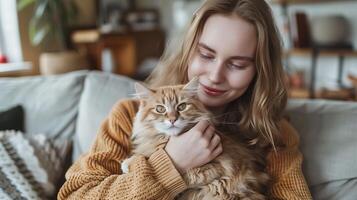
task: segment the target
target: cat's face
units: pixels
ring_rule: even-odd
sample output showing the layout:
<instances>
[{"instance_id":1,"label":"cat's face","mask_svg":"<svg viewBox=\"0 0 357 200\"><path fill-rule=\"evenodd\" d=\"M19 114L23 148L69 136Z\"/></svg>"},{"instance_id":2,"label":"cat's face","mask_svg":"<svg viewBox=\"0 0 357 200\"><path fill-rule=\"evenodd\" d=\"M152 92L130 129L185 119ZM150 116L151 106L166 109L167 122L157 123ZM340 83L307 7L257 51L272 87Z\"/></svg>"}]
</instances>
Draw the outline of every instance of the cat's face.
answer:
<instances>
[{"instance_id":1,"label":"cat's face","mask_svg":"<svg viewBox=\"0 0 357 200\"><path fill-rule=\"evenodd\" d=\"M142 88L141 94L143 94L143 89L145 94L141 96L141 108L142 113L141 118L141 122L150 124L161 133L171 136L180 134L183 130L194 125L196 123L201 120L210 118L210 113L205 108L203 104L197 99L196 92L195 83L190 86L191 82L186 85L161 87L153 90L150 90L146 88Z\"/></svg>"}]
</instances>

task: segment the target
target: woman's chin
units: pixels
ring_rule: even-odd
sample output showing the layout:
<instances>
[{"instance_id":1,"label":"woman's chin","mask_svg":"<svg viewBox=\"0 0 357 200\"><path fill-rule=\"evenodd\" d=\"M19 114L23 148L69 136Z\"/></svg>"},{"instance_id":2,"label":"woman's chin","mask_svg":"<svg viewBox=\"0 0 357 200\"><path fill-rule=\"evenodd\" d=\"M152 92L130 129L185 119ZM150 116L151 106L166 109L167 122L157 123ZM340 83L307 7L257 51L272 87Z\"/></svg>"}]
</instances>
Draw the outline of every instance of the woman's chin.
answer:
<instances>
[{"instance_id":1,"label":"woman's chin","mask_svg":"<svg viewBox=\"0 0 357 200\"><path fill-rule=\"evenodd\" d=\"M218 98L213 98L209 97L206 95L201 93L201 95L199 92L198 97L198 98L204 106L209 108L210 107L218 107L222 106L222 102L221 102L222 100Z\"/></svg>"}]
</instances>

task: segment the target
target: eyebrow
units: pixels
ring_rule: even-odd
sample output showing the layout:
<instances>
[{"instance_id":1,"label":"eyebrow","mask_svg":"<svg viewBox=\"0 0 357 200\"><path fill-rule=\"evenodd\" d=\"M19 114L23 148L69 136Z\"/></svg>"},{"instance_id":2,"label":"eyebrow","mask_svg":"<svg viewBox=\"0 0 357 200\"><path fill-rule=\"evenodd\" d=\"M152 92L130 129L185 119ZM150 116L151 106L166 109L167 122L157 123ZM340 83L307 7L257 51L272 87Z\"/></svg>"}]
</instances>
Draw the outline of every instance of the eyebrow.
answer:
<instances>
[{"instance_id":1,"label":"eyebrow","mask_svg":"<svg viewBox=\"0 0 357 200\"><path fill-rule=\"evenodd\" d=\"M254 62L254 59L252 57L244 56L233 56L229 58L232 59L245 60L249 61ZM215 50L211 48L207 45L201 42L199 42L198 44L198 48L199 47L203 48L214 53L216 53L216 51Z\"/></svg>"}]
</instances>

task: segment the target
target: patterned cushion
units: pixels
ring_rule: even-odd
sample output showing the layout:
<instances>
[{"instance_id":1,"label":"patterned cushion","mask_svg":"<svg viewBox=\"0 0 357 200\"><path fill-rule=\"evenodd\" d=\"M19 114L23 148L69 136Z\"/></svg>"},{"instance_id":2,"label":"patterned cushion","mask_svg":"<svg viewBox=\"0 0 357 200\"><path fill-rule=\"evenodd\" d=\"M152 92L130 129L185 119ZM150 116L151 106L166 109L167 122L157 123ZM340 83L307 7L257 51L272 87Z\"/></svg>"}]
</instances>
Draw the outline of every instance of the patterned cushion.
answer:
<instances>
[{"instance_id":1,"label":"patterned cushion","mask_svg":"<svg viewBox=\"0 0 357 200\"><path fill-rule=\"evenodd\" d=\"M57 192L58 182L64 174L63 164L64 158L69 152L70 146L70 142L61 142L61 147L55 142L47 138L41 134L31 136L31 138L26 138L23 133L12 131L4 131L0 133L0 161L0 199L31 199L54 198Z\"/></svg>"}]
</instances>

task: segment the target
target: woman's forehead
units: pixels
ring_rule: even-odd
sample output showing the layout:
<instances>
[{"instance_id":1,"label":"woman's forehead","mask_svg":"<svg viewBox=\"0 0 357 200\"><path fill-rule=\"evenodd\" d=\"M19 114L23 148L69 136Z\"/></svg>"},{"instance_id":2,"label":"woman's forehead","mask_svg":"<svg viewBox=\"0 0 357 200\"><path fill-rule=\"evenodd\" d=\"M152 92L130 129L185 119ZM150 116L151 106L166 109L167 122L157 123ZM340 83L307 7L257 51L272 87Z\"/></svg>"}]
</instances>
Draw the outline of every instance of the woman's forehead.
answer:
<instances>
[{"instance_id":1,"label":"woman's forehead","mask_svg":"<svg viewBox=\"0 0 357 200\"><path fill-rule=\"evenodd\" d=\"M204 45L208 47L215 52L213 53L223 54L229 56L233 56L254 57L256 49L257 43L257 36L255 26L247 21L237 16L233 15L228 15L216 14L209 17L206 22L204 26L203 31L199 40L199 43Z\"/></svg>"}]
</instances>

